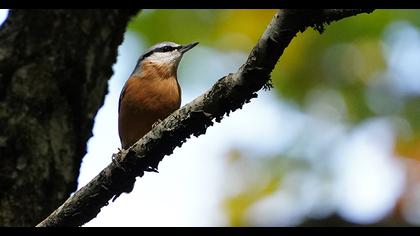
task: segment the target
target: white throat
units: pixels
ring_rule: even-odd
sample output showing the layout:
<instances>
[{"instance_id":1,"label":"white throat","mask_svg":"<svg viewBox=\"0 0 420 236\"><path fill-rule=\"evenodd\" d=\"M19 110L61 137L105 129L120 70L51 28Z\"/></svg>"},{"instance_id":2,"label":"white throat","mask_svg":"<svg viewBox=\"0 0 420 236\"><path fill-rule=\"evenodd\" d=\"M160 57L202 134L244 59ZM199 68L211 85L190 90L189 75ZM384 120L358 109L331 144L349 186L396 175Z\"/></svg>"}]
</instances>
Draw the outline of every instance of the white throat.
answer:
<instances>
[{"instance_id":1,"label":"white throat","mask_svg":"<svg viewBox=\"0 0 420 236\"><path fill-rule=\"evenodd\" d=\"M155 64L162 65L172 65L177 66L179 63L182 57L182 55L181 53L176 51L171 51L173 52L156 52L151 55L144 60L149 61Z\"/></svg>"}]
</instances>

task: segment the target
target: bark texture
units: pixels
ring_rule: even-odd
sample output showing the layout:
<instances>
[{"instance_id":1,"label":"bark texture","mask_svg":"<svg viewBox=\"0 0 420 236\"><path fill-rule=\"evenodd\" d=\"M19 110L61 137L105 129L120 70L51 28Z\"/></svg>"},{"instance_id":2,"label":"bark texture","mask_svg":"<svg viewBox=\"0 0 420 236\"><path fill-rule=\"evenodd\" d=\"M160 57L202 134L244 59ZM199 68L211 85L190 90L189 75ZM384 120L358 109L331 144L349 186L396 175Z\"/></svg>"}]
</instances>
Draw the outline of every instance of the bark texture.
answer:
<instances>
[{"instance_id":1,"label":"bark texture","mask_svg":"<svg viewBox=\"0 0 420 236\"><path fill-rule=\"evenodd\" d=\"M32 226L47 216L76 190L81 160L85 154L87 141L92 135L93 120L104 99L107 89L107 82L113 73L112 66L116 60L118 46L122 42L127 23L138 10L11 10L8 18L0 29L0 212L0 226Z\"/></svg>"},{"instance_id":2,"label":"bark texture","mask_svg":"<svg viewBox=\"0 0 420 236\"><path fill-rule=\"evenodd\" d=\"M134 185L136 176L143 176L145 171L156 171L159 163L165 155L170 155L176 147L181 145L192 135L198 136L205 133L206 129L215 121L219 123L224 116L241 107L251 99L257 96L256 92L264 87L270 87L270 74L284 50L296 34L311 26L322 32L325 24L350 16L366 12L371 12L371 10L280 10L274 17L255 47L251 52L245 64L240 67L238 71L222 78L207 92L173 113L159 124L130 148L119 153L114 161L85 186L78 191L61 206L37 226L80 226L92 219L99 213L101 208L106 205L111 198L116 198L123 192L130 192Z\"/></svg>"}]
</instances>

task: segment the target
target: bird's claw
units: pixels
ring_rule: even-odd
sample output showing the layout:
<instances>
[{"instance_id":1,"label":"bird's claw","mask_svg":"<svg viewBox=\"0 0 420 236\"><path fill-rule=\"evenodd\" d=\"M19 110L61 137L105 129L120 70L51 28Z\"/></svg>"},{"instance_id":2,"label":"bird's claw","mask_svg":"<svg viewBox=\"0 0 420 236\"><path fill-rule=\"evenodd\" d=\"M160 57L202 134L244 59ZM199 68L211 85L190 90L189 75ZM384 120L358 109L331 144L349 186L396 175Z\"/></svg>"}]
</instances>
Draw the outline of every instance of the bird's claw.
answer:
<instances>
[{"instance_id":1,"label":"bird's claw","mask_svg":"<svg viewBox=\"0 0 420 236\"><path fill-rule=\"evenodd\" d=\"M158 125L160 125L158 124L162 122L162 120L158 119L154 124L153 122L152 129L153 129Z\"/></svg>"},{"instance_id":2,"label":"bird's claw","mask_svg":"<svg viewBox=\"0 0 420 236\"><path fill-rule=\"evenodd\" d=\"M122 149L118 148L118 152L117 153L113 153L112 156L112 161L116 166L118 168L124 171L125 173L126 171L119 163L120 160L122 155Z\"/></svg>"},{"instance_id":3,"label":"bird's claw","mask_svg":"<svg viewBox=\"0 0 420 236\"><path fill-rule=\"evenodd\" d=\"M116 161L114 160L117 159L121 156L122 152L122 149L118 148L118 152L117 153L113 153L112 156L112 161Z\"/></svg>"}]
</instances>

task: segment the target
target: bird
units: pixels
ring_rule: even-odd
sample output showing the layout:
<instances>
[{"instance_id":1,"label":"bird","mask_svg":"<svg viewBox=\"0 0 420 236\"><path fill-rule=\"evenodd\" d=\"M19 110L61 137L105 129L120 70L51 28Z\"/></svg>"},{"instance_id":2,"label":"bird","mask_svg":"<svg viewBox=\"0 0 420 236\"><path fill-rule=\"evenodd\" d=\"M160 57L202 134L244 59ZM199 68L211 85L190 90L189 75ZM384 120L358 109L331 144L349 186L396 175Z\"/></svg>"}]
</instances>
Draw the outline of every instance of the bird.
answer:
<instances>
[{"instance_id":1,"label":"bird","mask_svg":"<svg viewBox=\"0 0 420 236\"><path fill-rule=\"evenodd\" d=\"M126 150L151 130L153 126L171 114L171 113L180 108L181 102L181 88L178 82L177 72L178 66L185 52L196 46L199 42L183 45L166 41L156 44L147 50L140 56L136 65L133 71L125 83L120 94L118 106L118 129L122 149Z\"/></svg>"}]
</instances>

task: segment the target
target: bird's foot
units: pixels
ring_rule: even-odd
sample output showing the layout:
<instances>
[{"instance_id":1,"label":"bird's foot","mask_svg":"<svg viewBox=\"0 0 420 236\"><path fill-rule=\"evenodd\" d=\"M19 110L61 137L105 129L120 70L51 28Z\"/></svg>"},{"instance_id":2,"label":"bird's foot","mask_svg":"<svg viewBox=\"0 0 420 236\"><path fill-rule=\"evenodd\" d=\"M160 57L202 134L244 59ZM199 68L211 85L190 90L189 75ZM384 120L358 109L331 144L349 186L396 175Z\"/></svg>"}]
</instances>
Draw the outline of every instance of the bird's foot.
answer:
<instances>
[{"instance_id":1,"label":"bird's foot","mask_svg":"<svg viewBox=\"0 0 420 236\"><path fill-rule=\"evenodd\" d=\"M119 148L118 147L118 151L117 153L113 153L112 156L112 161L117 167L118 168L124 171L125 172L126 170L120 165L119 161L121 160L122 156L122 152L123 150Z\"/></svg>"},{"instance_id":2,"label":"bird's foot","mask_svg":"<svg viewBox=\"0 0 420 236\"><path fill-rule=\"evenodd\" d=\"M158 119L154 124L153 122L152 129L153 129L158 125L160 125L158 124L162 122L162 120Z\"/></svg>"},{"instance_id":3,"label":"bird's foot","mask_svg":"<svg viewBox=\"0 0 420 236\"><path fill-rule=\"evenodd\" d=\"M118 152L117 153L113 153L112 156L112 161L116 160L114 159L119 159L120 158L122 153L122 149L120 148L118 148Z\"/></svg>"}]
</instances>

